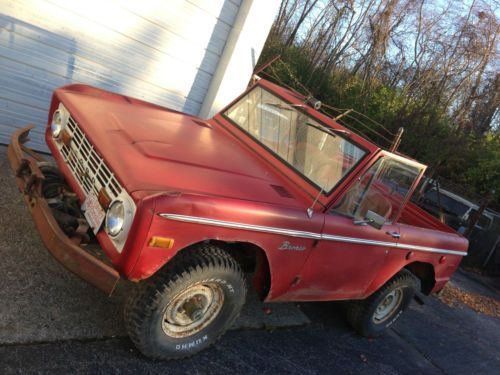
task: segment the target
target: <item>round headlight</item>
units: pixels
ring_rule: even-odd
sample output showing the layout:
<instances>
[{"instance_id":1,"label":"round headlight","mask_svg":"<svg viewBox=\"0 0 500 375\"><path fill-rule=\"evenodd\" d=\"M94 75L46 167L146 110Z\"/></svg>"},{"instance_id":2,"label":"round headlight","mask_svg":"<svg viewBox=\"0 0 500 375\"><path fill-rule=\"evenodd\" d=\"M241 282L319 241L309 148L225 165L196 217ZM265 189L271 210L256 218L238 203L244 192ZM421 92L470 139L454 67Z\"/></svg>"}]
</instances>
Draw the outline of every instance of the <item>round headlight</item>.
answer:
<instances>
[{"instance_id":1,"label":"round headlight","mask_svg":"<svg viewBox=\"0 0 500 375\"><path fill-rule=\"evenodd\" d=\"M62 116L60 110L56 110L54 113L52 120L51 126L52 136L57 139L60 135L63 128Z\"/></svg>"},{"instance_id":2,"label":"round headlight","mask_svg":"<svg viewBox=\"0 0 500 375\"><path fill-rule=\"evenodd\" d=\"M107 231L109 235L114 236L118 235L123 228L125 221L125 211L123 203L120 201L114 201L110 206L107 212L106 217L106 221L105 223Z\"/></svg>"}]
</instances>

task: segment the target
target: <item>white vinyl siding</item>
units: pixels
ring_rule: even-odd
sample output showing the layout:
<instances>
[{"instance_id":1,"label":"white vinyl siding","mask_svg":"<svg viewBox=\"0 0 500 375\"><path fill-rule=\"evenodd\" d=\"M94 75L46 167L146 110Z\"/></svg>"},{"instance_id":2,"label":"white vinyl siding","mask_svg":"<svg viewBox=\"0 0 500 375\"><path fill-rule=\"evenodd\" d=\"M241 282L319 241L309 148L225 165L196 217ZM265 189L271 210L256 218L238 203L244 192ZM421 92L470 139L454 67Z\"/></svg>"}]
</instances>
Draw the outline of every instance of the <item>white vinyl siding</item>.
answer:
<instances>
[{"instance_id":1,"label":"white vinyl siding","mask_svg":"<svg viewBox=\"0 0 500 375\"><path fill-rule=\"evenodd\" d=\"M46 150L43 138L43 130L47 120L47 112L53 90L62 85L78 82L84 83L197 115L201 107L237 15L242 0L91 0L79 1L57 0L1 0L0 5L0 143L8 144L10 135L15 129L30 123L37 125L31 136L31 146L39 150ZM249 77L243 77L247 82Z\"/></svg>"}]
</instances>

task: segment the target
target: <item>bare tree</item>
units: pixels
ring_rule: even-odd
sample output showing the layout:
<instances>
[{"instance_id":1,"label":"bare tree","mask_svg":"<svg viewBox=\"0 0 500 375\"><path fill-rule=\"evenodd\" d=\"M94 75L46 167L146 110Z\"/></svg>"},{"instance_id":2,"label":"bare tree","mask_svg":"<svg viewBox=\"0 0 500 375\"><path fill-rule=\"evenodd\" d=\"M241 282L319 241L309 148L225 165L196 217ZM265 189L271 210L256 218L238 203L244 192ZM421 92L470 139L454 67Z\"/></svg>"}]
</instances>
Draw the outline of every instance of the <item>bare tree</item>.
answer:
<instances>
[{"instance_id":1,"label":"bare tree","mask_svg":"<svg viewBox=\"0 0 500 375\"><path fill-rule=\"evenodd\" d=\"M283 0L273 28L273 36L282 42L283 49L295 44L307 57L308 65L302 67L304 83L313 90L318 89L328 77L334 77L339 86L348 88L354 77L363 85L358 93L362 104L369 102L374 89L381 85L385 85L397 91L403 100L399 108L398 119L404 121L420 116L429 127L443 116L449 117L458 130L476 131L471 119L487 112L495 119L493 87L492 73L498 63L498 45L499 23L495 15L495 0L474 0L466 4L452 0L438 3L426 0ZM482 120L476 129L489 129Z\"/></svg>"}]
</instances>

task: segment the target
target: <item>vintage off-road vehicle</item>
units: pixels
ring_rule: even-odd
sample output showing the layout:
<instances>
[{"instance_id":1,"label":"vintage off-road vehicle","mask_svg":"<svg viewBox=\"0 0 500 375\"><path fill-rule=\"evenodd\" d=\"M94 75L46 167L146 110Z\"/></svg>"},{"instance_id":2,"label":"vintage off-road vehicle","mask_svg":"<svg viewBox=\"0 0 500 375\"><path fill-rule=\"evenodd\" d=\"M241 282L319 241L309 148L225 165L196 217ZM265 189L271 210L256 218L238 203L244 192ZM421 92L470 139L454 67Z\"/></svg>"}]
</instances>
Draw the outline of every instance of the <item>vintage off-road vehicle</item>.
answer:
<instances>
[{"instance_id":1,"label":"vintage off-road vehicle","mask_svg":"<svg viewBox=\"0 0 500 375\"><path fill-rule=\"evenodd\" d=\"M429 293L441 290L466 254L468 241L408 200L426 167L413 160L383 150L306 104L307 98L260 78L253 86L209 121L85 85L73 84L54 91L45 138L57 165L42 161L39 155L24 146L31 125L15 133L7 152L19 186L46 247L65 267L110 295L121 277L136 282L124 310L126 328L136 346L147 356L168 359L189 356L213 344L235 320L246 299L245 273L251 275L251 285L266 302L346 300L348 320L361 335L376 336L395 321L417 292ZM86 252L85 243L94 235L108 259L108 263Z\"/></svg>"}]
</instances>

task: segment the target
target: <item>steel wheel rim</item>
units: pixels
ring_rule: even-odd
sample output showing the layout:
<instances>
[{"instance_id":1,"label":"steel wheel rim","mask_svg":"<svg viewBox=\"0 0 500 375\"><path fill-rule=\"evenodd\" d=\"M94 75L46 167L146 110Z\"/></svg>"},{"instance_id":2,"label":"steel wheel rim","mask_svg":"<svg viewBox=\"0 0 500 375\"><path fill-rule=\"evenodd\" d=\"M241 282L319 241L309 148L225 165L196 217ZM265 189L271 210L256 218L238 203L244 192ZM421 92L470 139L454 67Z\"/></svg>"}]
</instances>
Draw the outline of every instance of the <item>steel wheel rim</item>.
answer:
<instances>
[{"instance_id":1,"label":"steel wheel rim","mask_svg":"<svg viewBox=\"0 0 500 375\"><path fill-rule=\"evenodd\" d=\"M375 324L379 324L385 321L393 315L396 310L400 307L403 297L403 292L401 288L397 288L386 295L384 299L380 302L375 311L372 319Z\"/></svg>"},{"instance_id":2,"label":"steel wheel rim","mask_svg":"<svg viewBox=\"0 0 500 375\"><path fill-rule=\"evenodd\" d=\"M165 334L172 337L181 338L193 335L201 331L213 321L220 312L222 308L224 300L224 294L222 289L217 283L198 283L184 290L175 296L168 304L165 309L162 320L162 328Z\"/></svg>"}]
</instances>

